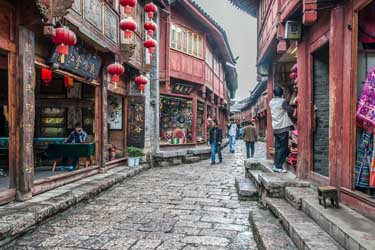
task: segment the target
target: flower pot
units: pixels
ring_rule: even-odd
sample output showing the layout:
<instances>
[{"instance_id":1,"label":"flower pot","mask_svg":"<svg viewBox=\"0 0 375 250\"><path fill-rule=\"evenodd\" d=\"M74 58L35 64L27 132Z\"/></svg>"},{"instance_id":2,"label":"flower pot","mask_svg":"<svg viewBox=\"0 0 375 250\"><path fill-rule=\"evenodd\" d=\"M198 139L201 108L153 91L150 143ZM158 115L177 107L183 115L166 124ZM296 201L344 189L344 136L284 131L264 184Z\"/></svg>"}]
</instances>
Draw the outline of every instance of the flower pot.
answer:
<instances>
[{"instance_id":1,"label":"flower pot","mask_svg":"<svg viewBox=\"0 0 375 250\"><path fill-rule=\"evenodd\" d=\"M128 160L128 166L130 167L134 167L136 163L136 158L134 157L129 157Z\"/></svg>"},{"instance_id":2,"label":"flower pot","mask_svg":"<svg viewBox=\"0 0 375 250\"><path fill-rule=\"evenodd\" d=\"M136 157L135 160L135 166L139 166L140 161L140 157Z\"/></svg>"}]
</instances>

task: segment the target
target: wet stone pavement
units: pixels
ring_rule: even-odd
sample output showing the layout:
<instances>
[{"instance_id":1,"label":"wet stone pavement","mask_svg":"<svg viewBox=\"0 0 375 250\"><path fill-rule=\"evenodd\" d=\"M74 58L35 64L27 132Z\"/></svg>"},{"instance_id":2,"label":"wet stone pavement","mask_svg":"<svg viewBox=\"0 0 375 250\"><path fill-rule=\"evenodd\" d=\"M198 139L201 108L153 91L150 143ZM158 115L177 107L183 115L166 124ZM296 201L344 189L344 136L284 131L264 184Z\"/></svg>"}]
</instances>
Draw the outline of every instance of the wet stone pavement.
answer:
<instances>
[{"instance_id":1,"label":"wet stone pavement","mask_svg":"<svg viewBox=\"0 0 375 250\"><path fill-rule=\"evenodd\" d=\"M234 185L235 176L244 174L243 160L244 146L242 142L237 142L235 154L230 154L228 148L224 148L224 164L211 166L209 160L194 164L163 168L154 168L115 186L87 203L76 206L48 220L30 232L17 239L9 249L55 249L64 250L73 249L154 250L225 250L253 250L257 249L248 221L249 211L256 206L257 202L239 201Z\"/></svg>"}]
</instances>

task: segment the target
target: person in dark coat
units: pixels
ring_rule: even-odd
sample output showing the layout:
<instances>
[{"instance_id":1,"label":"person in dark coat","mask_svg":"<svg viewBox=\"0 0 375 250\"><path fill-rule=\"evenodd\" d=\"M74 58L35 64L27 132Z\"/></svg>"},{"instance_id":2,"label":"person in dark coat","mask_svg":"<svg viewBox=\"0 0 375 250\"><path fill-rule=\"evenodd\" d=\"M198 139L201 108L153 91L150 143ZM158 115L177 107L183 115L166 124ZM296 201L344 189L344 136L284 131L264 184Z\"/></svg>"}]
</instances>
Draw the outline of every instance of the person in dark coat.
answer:
<instances>
[{"instance_id":1,"label":"person in dark coat","mask_svg":"<svg viewBox=\"0 0 375 250\"><path fill-rule=\"evenodd\" d=\"M218 155L220 163L223 161L222 156L221 148L222 142L223 137L222 130L218 125L218 124L217 120L214 120L209 130L209 140L211 147L211 165L217 164L216 163L216 152Z\"/></svg>"},{"instance_id":2,"label":"person in dark coat","mask_svg":"<svg viewBox=\"0 0 375 250\"><path fill-rule=\"evenodd\" d=\"M255 144L258 139L258 134L255 125L255 120L253 119L250 124L244 128L243 135L243 140L246 144L246 152L247 158L254 157L255 148ZM251 155L250 153L251 150Z\"/></svg>"}]
</instances>

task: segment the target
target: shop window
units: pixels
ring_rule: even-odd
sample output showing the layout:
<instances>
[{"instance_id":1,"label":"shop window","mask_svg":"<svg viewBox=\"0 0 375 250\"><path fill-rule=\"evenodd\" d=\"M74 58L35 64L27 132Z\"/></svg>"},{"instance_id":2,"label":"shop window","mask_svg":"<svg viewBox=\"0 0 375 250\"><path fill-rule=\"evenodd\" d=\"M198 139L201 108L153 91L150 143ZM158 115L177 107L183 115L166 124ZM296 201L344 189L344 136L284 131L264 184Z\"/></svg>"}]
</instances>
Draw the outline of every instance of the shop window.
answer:
<instances>
[{"instance_id":1,"label":"shop window","mask_svg":"<svg viewBox=\"0 0 375 250\"><path fill-rule=\"evenodd\" d=\"M176 145L181 144L193 143L192 139L193 111L193 105L191 99L171 97L165 96L160 96L160 140L162 145L168 144L172 144Z\"/></svg>"},{"instance_id":2,"label":"shop window","mask_svg":"<svg viewBox=\"0 0 375 250\"><path fill-rule=\"evenodd\" d=\"M193 32L181 26L174 24L173 24L171 28L171 42L170 46L174 49L193 56L203 59L203 46L204 40L202 35Z\"/></svg>"},{"instance_id":3,"label":"shop window","mask_svg":"<svg viewBox=\"0 0 375 250\"><path fill-rule=\"evenodd\" d=\"M125 140L124 117L124 98L118 95L110 94L108 96L108 143L107 147L108 151L108 155L106 158L107 161L111 161L125 157L126 152L125 151L126 147L125 146Z\"/></svg>"},{"instance_id":4,"label":"shop window","mask_svg":"<svg viewBox=\"0 0 375 250\"><path fill-rule=\"evenodd\" d=\"M205 140L205 134L204 127L205 122L204 115L204 103L200 102L198 102L197 113L197 142L199 143L203 143Z\"/></svg>"}]
</instances>

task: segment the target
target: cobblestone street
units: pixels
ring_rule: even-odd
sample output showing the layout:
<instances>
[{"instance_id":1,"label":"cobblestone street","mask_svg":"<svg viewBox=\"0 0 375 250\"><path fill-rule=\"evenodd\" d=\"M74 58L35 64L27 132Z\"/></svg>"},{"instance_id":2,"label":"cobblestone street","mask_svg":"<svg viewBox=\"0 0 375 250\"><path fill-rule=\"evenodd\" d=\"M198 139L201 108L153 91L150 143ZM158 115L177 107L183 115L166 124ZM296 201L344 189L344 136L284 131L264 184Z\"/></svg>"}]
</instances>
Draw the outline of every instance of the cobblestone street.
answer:
<instances>
[{"instance_id":1,"label":"cobblestone street","mask_svg":"<svg viewBox=\"0 0 375 250\"><path fill-rule=\"evenodd\" d=\"M224 163L220 165L210 166L210 161L204 161L196 164L165 168L154 168L129 180L115 186L89 202L70 209L44 223L31 232L18 239L13 249L117 249L121 250L128 249L186 250L199 249L212 250L232 249L238 250L257 249L252 235L248 220L249 212L252 207L257 206L256 202L239 201L234 184L235 176L243 175L243 143L237 143L237 150L235 154L229 154L228 148L223 149Z\"/></svg>"}]
</instances>

